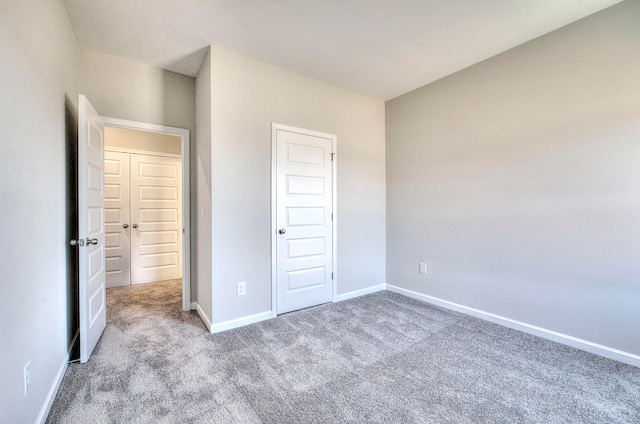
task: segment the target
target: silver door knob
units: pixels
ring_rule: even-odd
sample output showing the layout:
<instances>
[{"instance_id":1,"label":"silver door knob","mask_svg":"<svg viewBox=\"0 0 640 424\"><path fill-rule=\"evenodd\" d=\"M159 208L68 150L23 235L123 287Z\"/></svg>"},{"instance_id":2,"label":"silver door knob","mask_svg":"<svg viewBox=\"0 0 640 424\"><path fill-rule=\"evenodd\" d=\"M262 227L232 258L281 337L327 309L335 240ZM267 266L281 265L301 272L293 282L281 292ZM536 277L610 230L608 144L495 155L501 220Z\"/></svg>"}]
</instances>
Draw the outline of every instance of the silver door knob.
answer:
<instances>
[{"instance_id":1,"label":"silver door knob","mask_svg":"<svg viewBox=\"0 0 640 424\"><path fill-rule=\"evenodd\" d=\"M72 246L82 246L84 245L84 241L83 239L77 240L78 239L73 239L69 241L69 244Z\"/></svg>"},{"instance_id":2,"label":"silver door knob","mask_svg":"<svg viewBox=\"0 0 640 424\"><path fill-rule=\"evenodd\" d=\"M284 234L286 233L286 229L284 228L282 228L278 230L279 234Z\"/></svg>"},{"instance_id":3,"label":"silver door knob","mask_svg":"<svg viewBox=\"0 0 640 424\"><path fill-rule=\"evenodd\" d=\"M125 228L125 229L129 227L129 225L125 223L124 225L123 223L123 228Z\"/></svg>"},{"instance_id":4,"label":"silver door knob","mask_svg":"<svg viewBox=\"0 0 640 424\"><path fill-rule=\"evenodd\" d=\"M89 245L89 244L93 245L97 245L99 242L97 238L92 238L94 239L87 238L86 240L86 244Z\"/></svg>"},{"instance_id":5,"label":"silver door knob","mask_svg":"<svg viewBox=\"0 0 640 424\"><path fill-rule=\"evenodd\" d=\"M138 224L133 224L132 227L134 228L138 228Z\"/></svg>"}]
</instances>

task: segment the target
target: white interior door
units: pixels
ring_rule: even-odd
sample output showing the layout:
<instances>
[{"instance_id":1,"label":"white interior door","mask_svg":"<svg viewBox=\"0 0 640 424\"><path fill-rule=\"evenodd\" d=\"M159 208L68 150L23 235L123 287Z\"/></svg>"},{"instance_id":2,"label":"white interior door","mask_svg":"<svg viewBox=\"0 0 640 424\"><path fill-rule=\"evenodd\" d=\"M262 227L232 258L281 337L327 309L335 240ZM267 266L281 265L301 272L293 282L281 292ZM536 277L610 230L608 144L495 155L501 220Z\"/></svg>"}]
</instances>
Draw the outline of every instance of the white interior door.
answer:
<instances>
[{"instance_id":1,"label":"white interior door","mask_svg":"<svg viewBox=\"0 0 640 424\"><path fill-rule=\"evenodd\" d=\"M79 95L78 151L78 180L79 238L77 242L79 251L80 354L81 363L87 362L106 325L105 261L104 197L104 140L103 121L84 95Z\"/></svg>"},{"instance_id":2,"label":"white interior door","mask_svg":"<svg viewBox=\"0 0 640 424\"><path fill-rule=\"evenodd\" d=\"M181 160L177 158L132 154L131 159L131 278L132 284L136 284L182 278L182 183Z\"/></svg>"},{"instance_id":3,"label":"white interior door","mask_svg":"<svg viewBox=\"0 0 640 424\"><path fill-rule=\"evenodd\" d=\"M105 210L105 256L106 284L107 288L131 285L130 275L130 234L131 230L130 209L130 155L126 153L105 151L105 183L104 188Z\"/></svg>"},{"instance_id":4,"label":"white interior door","mask_svg":"<svg viewBox=\"0 0 640 424\"><path fill-rule=\"evenodd\" d=\"M274 127L274 134L276 145L276 259L277 313L279 314L332 301L333 291L332 277L333 267L333 232L332 223L333 179L332 156L334 138L309 131L287 127Z\"/></svg>"}]
</instances>

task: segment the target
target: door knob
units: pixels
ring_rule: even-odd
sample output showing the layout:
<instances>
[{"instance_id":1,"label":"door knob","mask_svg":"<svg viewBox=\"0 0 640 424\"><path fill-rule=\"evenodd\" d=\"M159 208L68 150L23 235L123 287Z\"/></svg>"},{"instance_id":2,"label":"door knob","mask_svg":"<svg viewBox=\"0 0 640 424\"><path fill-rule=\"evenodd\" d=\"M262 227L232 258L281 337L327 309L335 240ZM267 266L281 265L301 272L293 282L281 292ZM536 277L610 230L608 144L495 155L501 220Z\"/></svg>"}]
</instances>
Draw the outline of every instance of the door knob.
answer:
<instances>
[{"instance_id":1,"label":"door knob","mask_svg":"<svg viewBox=\"0 0 640 424\"><path fill-rule=\"evenodd\" d=\"M123 228L125 228L125 229L129 227L129 225L125 223L124 225L123 223Z\"/></svg>"},{"instance_id":2,"label":"door knob","mask_svg":"<svg viewBox=\"0 0 640 424\"><path fill-rule=\"evenodd\" d=\"M133 224L132 227L134 228L138 228L138 224Z\"/></svg>"},{"instance_id":3,"label":"door knob","mask_svg":"<svg viewBox=\"0 0 640 424\"><path fill-rule=\"evenodd\" d=\"M278 230L279 234L284 234L286 233L286 229L284 228L282 228Z\"/></svg>"},{"instance_id":4,"label":"door knob","mask_svg":"<svg viewBox=\"0 0 640 424\"><path fill-rule=\"evenodd\" d=\"M89 244L93 245L97 245L99 242L97 238L92 238L94 239L87 238L86 240L86 244L89 245Z\"/></svg>"}]
</instances>

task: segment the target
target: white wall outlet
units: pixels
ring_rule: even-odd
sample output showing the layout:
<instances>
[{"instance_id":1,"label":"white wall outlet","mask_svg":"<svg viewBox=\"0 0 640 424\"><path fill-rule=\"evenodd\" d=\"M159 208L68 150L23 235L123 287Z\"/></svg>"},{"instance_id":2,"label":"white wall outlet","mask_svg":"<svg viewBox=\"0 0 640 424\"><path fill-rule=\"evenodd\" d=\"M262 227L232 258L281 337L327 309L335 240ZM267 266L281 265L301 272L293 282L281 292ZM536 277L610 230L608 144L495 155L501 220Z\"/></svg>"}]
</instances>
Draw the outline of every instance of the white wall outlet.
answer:
<instances>
[{"instance_id":1,"label":"white wall outlet","mask_svg":"<svg viewBox=\"0 0 640 424\"><path fill-rule=\"evenodd\" d=\"M23 370L23 389L24 395L28 395L27 394L31 388L31 371L30 367L31 363L30 360L25 366Z\"/></svg>"},{"instance_id":2,"label":"white wall outlet","mask_svg":"<svg viewBox=\"0 0 640 424\"><path fill-rule=\"evenodd\" d=\"M237 295L240 296L245 295L246 293L246 282L238 282L237 287Z\"/></svg>"},{"instance_id":3,"label":"white wall outlet","mask_svg":"<svg viewBox=\"0 0 640 424\"><path fill-rule=\"evenodd\" d=\"M427 264L425 263L419 263L419 273L423 274L427 274Z\"/></svg>"}]
</instances>

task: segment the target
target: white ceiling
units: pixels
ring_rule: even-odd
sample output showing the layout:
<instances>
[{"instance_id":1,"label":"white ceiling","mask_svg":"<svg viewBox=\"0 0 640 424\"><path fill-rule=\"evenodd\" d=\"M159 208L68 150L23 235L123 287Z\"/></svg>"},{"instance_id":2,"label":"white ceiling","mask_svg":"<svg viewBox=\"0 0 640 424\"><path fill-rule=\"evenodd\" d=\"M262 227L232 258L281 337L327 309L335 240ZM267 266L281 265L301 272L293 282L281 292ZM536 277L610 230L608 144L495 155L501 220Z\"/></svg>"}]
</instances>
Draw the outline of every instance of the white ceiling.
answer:
<instances>
[{"instance_id":1,"label":"white ceiling","mask_svg":"<svg viewBox=\"0 0 640 424\"><path fill-rule=\"evenodd\" d=\"M64 0L79 44L81 48L131 59L192 76L196 75L207 46L211 44L250 57L381 100L388 100L469 66L610 6L621 0Z\"/></svg>"}]
</instances>

